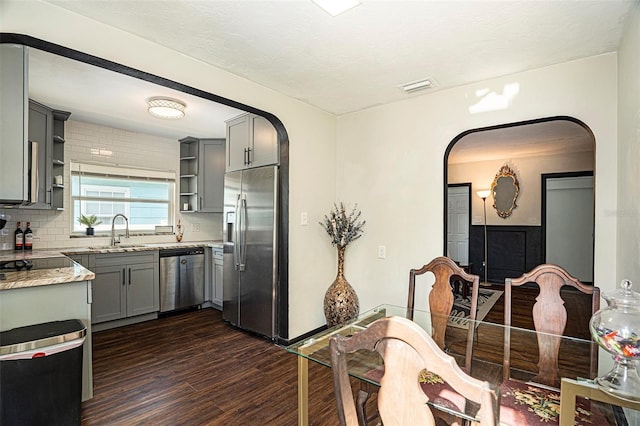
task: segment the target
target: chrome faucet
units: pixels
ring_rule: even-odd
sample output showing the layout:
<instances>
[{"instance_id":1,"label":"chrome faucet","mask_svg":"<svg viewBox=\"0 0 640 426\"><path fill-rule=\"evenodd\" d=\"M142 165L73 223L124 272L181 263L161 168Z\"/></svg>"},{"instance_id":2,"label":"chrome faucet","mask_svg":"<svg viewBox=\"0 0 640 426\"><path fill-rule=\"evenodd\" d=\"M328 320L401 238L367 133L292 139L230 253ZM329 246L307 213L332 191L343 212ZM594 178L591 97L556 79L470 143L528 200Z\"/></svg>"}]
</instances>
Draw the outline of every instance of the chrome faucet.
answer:
<instances>
[{"instance_id":1,"label":"chrome faucet","mask_svg":"<svg viewBox=\"0 0 640 426\"><path fill-rule=\"evenodd\" d=\"M126 232L125 237L129 239L129 226L128 219L125 215L121 214L117 214L112 218L111 229L111 246L115 246L116 244L120 243L120 236L119 234L117 239L118 240L116 240L114 227L116 218L120 216L125 219L126 227Z\"/></svg>"}]
</instances>

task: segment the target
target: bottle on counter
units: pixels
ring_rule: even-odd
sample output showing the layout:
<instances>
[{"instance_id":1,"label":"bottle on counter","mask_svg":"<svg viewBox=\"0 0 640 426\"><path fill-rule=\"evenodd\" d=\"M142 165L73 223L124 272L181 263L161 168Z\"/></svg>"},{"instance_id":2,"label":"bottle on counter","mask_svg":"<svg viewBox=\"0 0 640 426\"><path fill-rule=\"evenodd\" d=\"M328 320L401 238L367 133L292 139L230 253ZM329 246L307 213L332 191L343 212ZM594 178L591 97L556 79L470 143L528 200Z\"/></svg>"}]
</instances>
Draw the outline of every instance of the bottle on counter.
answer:
<instances>
[{"instance_id":1,"label":"bottle on counter","mask_svg":"<svg viewBox=\"0 0 640 426\"><path fill-rule=\"evenodd\" d=\"M25 227L24 234L24 250L32 250L33 248L33 232L30 227L30 222L27 222L26 229Z\"/></svg>"},{"instance_id":2,"label":"bottle on counter","mask_svg":"<svg viewBox=\"0 0 640 426\"><path fill-rule=\"evenodd\" d=\"M21 228L21 223L19 220L17 223L17 228L14 233L14 247L16 251L18 251L23 250L24 246L24 233Z\"/></svg>"}]
</instances>

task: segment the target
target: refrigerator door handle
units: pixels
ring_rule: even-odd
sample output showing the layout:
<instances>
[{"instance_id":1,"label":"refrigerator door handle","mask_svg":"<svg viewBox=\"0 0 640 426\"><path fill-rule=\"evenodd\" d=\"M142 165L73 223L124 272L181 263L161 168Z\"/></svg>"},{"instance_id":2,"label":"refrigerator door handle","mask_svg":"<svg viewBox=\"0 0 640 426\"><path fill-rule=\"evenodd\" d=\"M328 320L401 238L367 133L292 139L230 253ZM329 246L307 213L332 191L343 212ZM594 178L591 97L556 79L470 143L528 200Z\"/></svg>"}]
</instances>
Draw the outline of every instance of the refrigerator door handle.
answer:
<instances>
[{"instance_id":1,"label":"refrigerator door handle","mask_svg":"<svg viewBox=\"0 0 640 426\"><path fill-rule=\"evenodd\" d=\"M239 271L245 271L246 253L246 209L247 211L246 202L246 194L243 193L241 196L240 209L241 227L240 234L241 232L240 243L241 248L240 253L240 258Z\"/></svg>"},{"instance_id":2,"label":"refrigerator door handle","mask_svg":"<svg viewBox=\"0 0 640 426\"><path fill-rule=\"evenodd\" d=\"M233 231L234 235L233 237L234 241L233 250L233 255L234 269L237 270L239 269L239 255L238 251L240 250L240 233L241 219L239 215L239 210L240 194L237 195L235 210L235 215L236 221L235 226Z\"/></svg>"}]
</instances>

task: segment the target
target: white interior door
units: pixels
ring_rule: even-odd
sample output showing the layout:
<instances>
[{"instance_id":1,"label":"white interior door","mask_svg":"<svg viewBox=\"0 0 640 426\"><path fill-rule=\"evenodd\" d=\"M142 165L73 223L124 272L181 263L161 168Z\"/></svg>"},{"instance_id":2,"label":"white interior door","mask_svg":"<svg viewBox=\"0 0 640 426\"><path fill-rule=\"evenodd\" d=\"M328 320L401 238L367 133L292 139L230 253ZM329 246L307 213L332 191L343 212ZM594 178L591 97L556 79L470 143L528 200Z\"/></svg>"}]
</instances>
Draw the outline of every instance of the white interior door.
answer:
<instances>
[{"instance_id":1,"label":"white interior door","mask_svg":"<svg viewBox=\"0 0 640 426\"><path fill-rule=\"evenodd\" d=\"M469 186L453 186L448 188L448 207L447 230L447 256L463 265L468 265L469 247Z\"/></svg>"},{"instance_id":2,"label":"white interior door","mask_svg":"<svg viewBox=\"0 0 640 426\"><path fill-rule=\"evenodd\" d=\"M593 282L592 272L593 268L594 201L593 176L583 176L581 177L552 178L546 179L546 211L545 215L546 233L546 263L557 264L582 281Z\"/></svg>"}]
</instances>

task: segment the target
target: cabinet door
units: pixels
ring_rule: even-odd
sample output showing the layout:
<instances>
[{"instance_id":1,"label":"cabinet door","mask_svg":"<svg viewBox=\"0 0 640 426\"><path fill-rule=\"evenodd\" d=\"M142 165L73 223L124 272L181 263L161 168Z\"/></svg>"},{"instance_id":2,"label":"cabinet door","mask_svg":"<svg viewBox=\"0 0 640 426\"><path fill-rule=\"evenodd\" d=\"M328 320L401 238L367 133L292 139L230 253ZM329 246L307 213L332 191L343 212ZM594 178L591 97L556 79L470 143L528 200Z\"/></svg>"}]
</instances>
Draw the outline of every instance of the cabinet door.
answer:
<instances>
[{"instance_id":1,"label":"cabinet door","mask_svg":"<svg viewBox=\"0 0 640 426\"><path fill-rule=\"evenodd\" d=\"M95 278L92 283L92 300L91 315L93 324L114 320L126 317L126 266L115 265L94 268Z\"/></svg>"},{"instance_id":2,"label":"cabinet door","mask_svg":"<svg viewBox=\"0 0 640 426\"><path fill-rule=\"evenodd\" d=\"M252 143L250 143L249 167L256 167L275 164L278 164L278 148L277 131L269 121L263 117L251 114Z\"/></svg>"},{"instance_id":3,"label":"cabinet door","mask_svg":"<svg viewBox=\"0 0 640 426\"><path fill-rule=\"evenodd\" d=\"M143 263L139 264L133 264L127 265L127 316L133 316L159 311L159 277L157 264L153 263Z\"/></svg>"},{"instance_id":4,"label":"cabinet door","mask_svg":"<svg viewBox=\"0 0 640 426\"><path fill-rule=\"evenodd\" d=\"M221 307L223 302L223 297L222 293L223 285L223 265L222 261L214 261L213 288L213 296L212 300L214 304Z\"/></svg>"},{"instance_id":5,"label":"cabinet door","mask_svg":"<svg viewBox=\"0 0 640 426\"><path fill-rule=\"evenodd\" d=\"M29 200L33 203L44 204L51 204L52 168L53 115L52 110L34 101L29 101L28 130L28 134L30 146L30 173L31 185L38 189L33 195L37 198ZM37 165L37 171L32 169Z\"/></svg>"},{"instance_id":6,"label":"cabinet door","mask_svg":"<svg viewBox=\"0 0 640 426\"><path fill-rule=\"evenodd\" d=\"M245 114L227 122L226 155L226 171L231 171L240 170L246 168L250 134L250 124L249 115Z\"/></svg>"},{"instance_id":7,"label":"cabinet door","mask_svg":"<svg viewBox=\"0 0 640 426\"><path fill-rule=\"evenodd\" d=\"M223 213L224 193L225 155L225 139L204 139L200 141L199 162L198 188L199 202L198 211L202 212Z\"/></svg>"},{"instance_id":8,"label":"cabinet door","mask_svg":"<svg viewBox=\"0 0 640 426\"><path fill-rule=\"evenodd\" d=\"M28 55L26 46L11 44L0 44L0 176L0 200L22 201L28 198L27 166L28 156L27 146L28 88Z\"/></svg>"}]
</instances>

